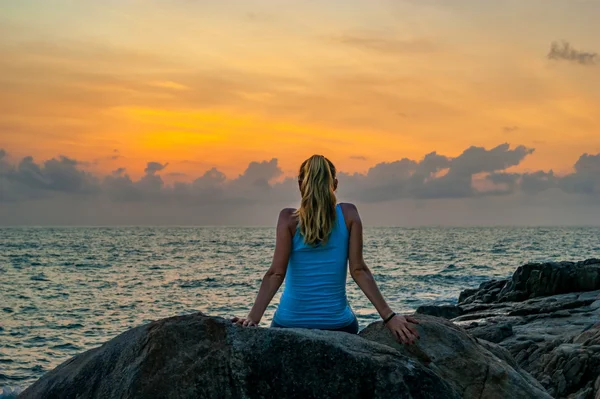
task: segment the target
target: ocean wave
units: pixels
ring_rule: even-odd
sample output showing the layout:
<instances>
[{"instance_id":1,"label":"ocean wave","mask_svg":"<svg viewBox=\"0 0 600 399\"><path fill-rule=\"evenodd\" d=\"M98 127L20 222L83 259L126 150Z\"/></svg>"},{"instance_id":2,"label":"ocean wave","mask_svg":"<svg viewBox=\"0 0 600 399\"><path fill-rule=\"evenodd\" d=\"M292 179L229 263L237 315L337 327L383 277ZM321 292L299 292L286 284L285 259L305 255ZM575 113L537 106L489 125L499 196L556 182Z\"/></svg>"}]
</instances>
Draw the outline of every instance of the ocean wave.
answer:
<instances>
[{"instance_id":1,"label":"ocean wave","mask_svg":"<svg viewBox=\"0 0 600 399\"><path fill-rule=\"evenodd\" d=\"M23 392L24 388L17 386L3 386L1 391L0 392L0 399L16 399L21 392Z\"/></svg>"},{"instance_id":2,"label":"ocean wave","mask_svg":"<svg viewBox=\"0 0 600 399\"><path fill-rule=\"evenodd\" d=\"M43 273L39 273L41 274L35 275L30 277L30 280L35 281L50 281Z\"/></svg>"}]
</instances>

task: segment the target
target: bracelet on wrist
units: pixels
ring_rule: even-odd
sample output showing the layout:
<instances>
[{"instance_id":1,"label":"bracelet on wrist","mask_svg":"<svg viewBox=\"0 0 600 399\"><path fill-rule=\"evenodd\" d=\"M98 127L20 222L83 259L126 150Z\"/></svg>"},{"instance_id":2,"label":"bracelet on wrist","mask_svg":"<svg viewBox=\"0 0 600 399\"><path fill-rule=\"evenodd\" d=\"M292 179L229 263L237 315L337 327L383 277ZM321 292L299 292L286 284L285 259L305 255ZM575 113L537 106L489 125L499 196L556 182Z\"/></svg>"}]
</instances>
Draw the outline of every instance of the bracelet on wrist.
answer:
<instances>
[{"instance_id":1,"label":"bracelet on wrist","mask_svg":"<svg viewBox=\"0 0 600 399\"><path fill-rule=\"evenodd\" d=\"M392 312L389 316L384 319L383 322L384 325L388 323L390 320L396 316L396 313L394 312Z\"/></svg>"}]
</instances>

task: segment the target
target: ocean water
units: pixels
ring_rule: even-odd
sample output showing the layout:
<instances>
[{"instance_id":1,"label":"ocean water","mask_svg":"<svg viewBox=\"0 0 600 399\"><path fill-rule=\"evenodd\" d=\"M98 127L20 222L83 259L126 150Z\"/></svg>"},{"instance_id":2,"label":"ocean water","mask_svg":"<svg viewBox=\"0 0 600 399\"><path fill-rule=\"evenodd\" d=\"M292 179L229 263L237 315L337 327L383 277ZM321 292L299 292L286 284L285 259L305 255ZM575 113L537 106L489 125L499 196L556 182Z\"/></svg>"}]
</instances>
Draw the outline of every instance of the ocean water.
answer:
<instances>
[{"instance_id":1,"label":"ocean water","mask_svg":"<svg viewBox=\"0 0 600 399\"><path fill-rule=\"evenodd\" d=\"M43 374L74 355L97 346L125 330L156 319L197 311L224 317L246 315L256 295L262 276L269 266L274 248L274 228L169 228L133 227L126 228L0 228L0 398L3 388L28 386ZM517 266L530 261L580 260L600 256L600 228L545 228L369 228L365 230L364 255L384 295L392 307L399 312L410 312L423 304L455 303L459 292L489 279L509 277ZM375 310L349 277L348 297L362 327L378 318ZM261 324L268 326L279 299L278 293Z\"/></svg>"}]
</instances>

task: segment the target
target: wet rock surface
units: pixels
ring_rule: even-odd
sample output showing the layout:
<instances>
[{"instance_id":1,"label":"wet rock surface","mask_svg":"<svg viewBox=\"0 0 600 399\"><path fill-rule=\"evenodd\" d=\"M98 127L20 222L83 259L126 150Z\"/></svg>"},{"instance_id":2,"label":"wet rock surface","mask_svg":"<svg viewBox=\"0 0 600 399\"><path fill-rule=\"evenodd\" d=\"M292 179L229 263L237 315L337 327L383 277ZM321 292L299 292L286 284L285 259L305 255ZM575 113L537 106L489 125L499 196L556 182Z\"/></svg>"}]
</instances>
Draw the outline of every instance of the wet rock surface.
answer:
<instances>
[{"instance_id":1,"label":"wet rock surface","mask_svg":"<svg viewBox=\"0 0 600 399\"><path fill-rule=\"evenodd\" d=\"M519 367L507 351L499 347L494 348L486 342L483 346L477 339L470 336L462 328L447 320L428 316L418 316L420 340L414 345L403 345L397 342L389 331L381 322L372 324L360 332L360 336L393 347L402 354L417 361L432 370L446 381L464 398L483 398L494 399L517 398L550 398L541 385L531 376Z\"/></svg>"},{"instance_id":2,"label":"wet rock surface","mask_svg":"<svg viewBox=\"0 0 600 399\"><path fill-rule=\"evenodd\" d=\"M458 326L444 319L419 315L421 340L415 345L404 346L396 342L381 322L370 325L358 336L337 332L291 329L242 328L222 319L195 314L165 319L127 331L100 347L76 356L45 375L22 394L21 398L263 398L496 398L550 398L539 383L517 365L507 351L490 343L481 344Z\"/></svg>"},{"instance_id":3,"label":"wet rock surface","mask_svg":"<svg viewBox=\"0 0 600 399\"><path fill-rule=\"evenodd\" d=\"M600 399L600 306L600 259L591 259L581 262L571 262L528 264L518 268L511 279L491 281L483 284L477 289L464 290L460 295L458 307L461 314L451 320L479 339L494 343L508 351L519 365L539 381L554 398ZM497 351L496 355L500 357L502 353Z\"/></svg>"}]
</instances>

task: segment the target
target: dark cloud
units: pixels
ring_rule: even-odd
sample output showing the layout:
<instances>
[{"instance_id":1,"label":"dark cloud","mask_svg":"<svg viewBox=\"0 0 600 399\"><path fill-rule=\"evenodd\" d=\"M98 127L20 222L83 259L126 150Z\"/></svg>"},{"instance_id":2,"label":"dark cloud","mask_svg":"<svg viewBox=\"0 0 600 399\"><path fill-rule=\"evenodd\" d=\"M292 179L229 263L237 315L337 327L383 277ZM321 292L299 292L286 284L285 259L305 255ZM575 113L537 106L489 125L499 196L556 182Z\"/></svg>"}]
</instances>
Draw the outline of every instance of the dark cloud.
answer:
<instances>
[{"instance_id":1,"label":"dark cloud","mask_svg":"<svg viewBox=\"0 0 600 399\"><path fill-rule=\"evenodd\" d=\"M598 54L594 52L588 52L576 50L569 42L565 41L559 42L552 42L550 50L547 56L548 59L557 60L563 60L573 62L582 65L595 65L598 59Z\"/></svg>"},{"instance_id":2,"label":"dark cloud","mask_svg":"<svg viewBox=\"0 0 600 399\"><path fill-rule=\"evenodd\" d=\"M167 164L162 164L158 162L148 162L145 172L148 175L153 175L158 172L163 170L164 169L168 166L168 162Z\"/></svg>"},{"instance_id":3,"label":"dark cloud","mask_svg":"<svg viewBox=\"0 0 600 399\"><path fill-rule=\"evenodd\" d=\"M381 163L369 169L366 175L356 174L352 175L340 174L341 192L358 201L373 202L386 201L402 198L461 198L491 194L479 192L473 185L473 176L482 173L491 173L504 170L512 166L518 165L528 155L534 151L521 145L511 150L509 144L503 144L489 150L481 147L471 147L455 158L446 157L435 152L428 154L420 161L405 159L388 163Z\"/></svg>"},{"instance_id":4,"label":"dark cloud","mask_svg":"<svg viewBox=\"0 0 600 399\"><path fill-rule=\"evenodd\" d=\"M368 160L367 159L367 157L359 155L354 155L350 156L350 159L364 161Z\"/></svg>"},{"instance_id":5,"label":"dark cloud","mask_svg":"<svg viewBox=\"0 0 600 399\"><path fill-rule=\"evenodd\" d=\"M509 173L501 172L499 173L492 173L486 176L486 179L490 181L495 184L505 184L513 188L518 182L521 176L520 174L516 173Z\"/></svg>"},{"instance_id":6,"label":"dark cloud","mask_svg":"<svg viewBox=\"0 0 600 399\"><path fill-rule=\"evenodd\" d=\"M278 160L274 158L271 161L251 162L245 172L232 182L232 184L239 186L255 187L261 189L270 189L270 181L279 177L283 174L283 172L278 165Z\"/></svg>"},{"instance_id":7,"label":"dark cloud","mask_svg":"<svg viewBox=\"0 0 600 399\"><path fill-rule=\"evenodd\" d=\"M161 175L167 163L148 162L143 177L133 180L123 167L102 178L95 177L84 170L85 164L65 156L38 163L31 157L25 157L15 165L6 162L6 151L0 150L0 202L23 203L27 200L74 199L85 195L90 199L111 201L115 203L155 204L168 203L194 207L214 206L226 213L237 207L250 206L272 206L291 205L297 201L298 187L293 178L281 179L283 173L276 159L250 163L243 173L232 179L214 167L192 182L165 183ZM520 163L534 150L523 146L511 147L506 143L490 149L472 146L456 157L448 157L433 151L418 161L405 158L391 162L382 162L370 168L365 174L339 172L339 198L365 204L402 200L487 198L512 194L535 196L546 191L557 190L567 195L583 195L597 202L600 191L600 155L583 154L574 166L575 172L564 176L557 176L551 171L538 171L527 173L510 173L507 169ZM175 171L167 177L184 177Z\"/></svg>"},{"instance_id":8,"label":"dark cloud","mask_svg":"<svg viewBox=\"0 0 600 399\"><path fill-rule=\"evenodd\" d=\"M379 36L361 35L346 34L331 38L332 41L338 43L365 50L391 55L401 53L421 53L434 51L436 47L433 43L425 39L411 39L405 40Z\"/></svg>"},{"instance_id":9,"label":"dark cloud","mask_svg":"<svg viewBox=\"0 0 600 399\"><path fill-rule=\"evenodd\" d=\"M473 176L482 173L493 173L498 171L502 171L512 166L518 165L527 155L531 154L534 150L523 146L519 146L511 150L509 144L503 144L489 150L482 147L473 146L464 151L461 155L453 159L448 159L449 168L446 174L438 178L429 180L417 188L417 196L421 198L461 198L482 195L489 195L489 192L481 193L473 186Z\"/></svg>"},{"instance_id":10,"label":"dark cloud","mask_svg":"<svg viewBox=\"0 0 600 399\"><path fill-rule=\"evenodd\" d=\"M529 194L536 194L554 187L557 185L558 181L553 172L553 171L546 172L542 171L536 172L523 174L521 178L520 185L521 190Z\"/></svg>"},{"instance_id":11,"label":"dark cloud","mask_svg":"<svg viewBox=\"0 0 600 399\"><path fill-rule=\"evenodd\" d=\"M53 193L75 194L79 195L86 194L93 194L98 192L98 181L94 176L80 169L81 163L73 159L63 156L45 161L43 164L37 164L32 157L25 157L15 166L9 164L2 159L7 154L4 150L0 161L0 176L2 183L2 194L0 201L43 198L47 197Z\"/></svg>"},{"instance_id":12,"label":"dark cloud","mask_svg":"<svg viewBox=\"0 0 600 399\"><path fill-rule=\"evenodd\" d=\"M520 129L519 128L518 126L506 126L502 128L505 133L511 133L516 131Z\"/></svg>"},{"instance_id":13,"label":"dark cloud","mask_svg":"<svg viewBox=\"0 0 600 399\"><path fill-rule=\"evenodd\" d=\"M562 189L568 192L590 195L600 194L600 154L595 155L583 154L574 165L575 169L575 173L568 175L561 179L560 184Z\"/></svg>"}]
</instances>

